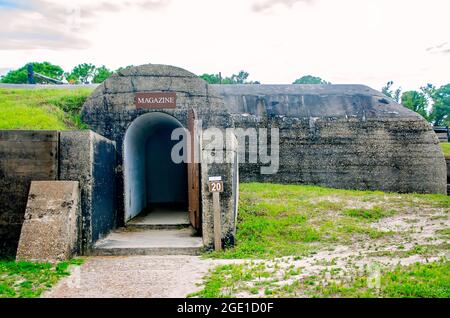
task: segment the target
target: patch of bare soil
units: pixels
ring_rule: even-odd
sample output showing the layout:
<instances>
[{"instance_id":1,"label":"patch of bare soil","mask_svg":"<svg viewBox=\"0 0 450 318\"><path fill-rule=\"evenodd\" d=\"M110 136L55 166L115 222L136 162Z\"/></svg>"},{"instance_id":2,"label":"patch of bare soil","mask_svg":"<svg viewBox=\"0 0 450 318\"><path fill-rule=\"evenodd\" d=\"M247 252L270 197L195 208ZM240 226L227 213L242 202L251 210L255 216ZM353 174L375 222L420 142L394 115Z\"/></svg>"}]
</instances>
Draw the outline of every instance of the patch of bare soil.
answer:
<instances>
[{"instance_id":1,"label":"patch of bare soil","mask_svg":"<svg viewBox=\"0 0 450 318\"><path fill-rule=\"evenodd\" d=\"M380 238L368 241L354 242L347 245L330 245L313 255L299 259L292 257L284 257L269 261L261 260L254 262L246 262L249 271L253 267L263 265L266 271L272 272L270 276L263 279L272 282L270 286L286 287L292 284L297 280L303 280L309 278L314 278L314 284L328 284L332 281L351 281L355 276L363 274L376 276L383 267L393 267L397 265L408 265L418 262L429 262L436 261L442 258L449 258L448 236L443 235L441 231L449 228L448 210L440 209L429 209L425 211L411 211L382 219L370 225L379 230L395 233ZM237 289L236 297L268 297L264 293L265 288L260 288L258 293L254 294L255 286L265 286L260 279L243 283ZM284 288L288 291L277 295L285 297L305 297L312 296L305 290L291 290Z\"/></svg>"}]
</instances>

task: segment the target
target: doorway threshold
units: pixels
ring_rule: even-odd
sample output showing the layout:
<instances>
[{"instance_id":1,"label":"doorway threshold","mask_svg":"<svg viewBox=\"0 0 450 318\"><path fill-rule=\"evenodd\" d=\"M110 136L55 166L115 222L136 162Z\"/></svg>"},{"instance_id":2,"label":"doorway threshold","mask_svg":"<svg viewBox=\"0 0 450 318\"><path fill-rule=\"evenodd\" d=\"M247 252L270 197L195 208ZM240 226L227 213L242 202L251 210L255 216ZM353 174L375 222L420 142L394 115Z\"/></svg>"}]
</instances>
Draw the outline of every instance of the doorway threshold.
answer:
<instances>
[{"instance_id":1,"label":"doorway threshold","mask_svg":"<svg viewBox=\"0 0 450 318\"><path fill-rule=\"evenodd\" d=\"M126 228L131 228L164 229L171 229L182 228L190 226L189 216L187 211L183 209L177 209L166 207L155 207L150 210L145 211L126 223Z\"/></svg>"}]
</instances>

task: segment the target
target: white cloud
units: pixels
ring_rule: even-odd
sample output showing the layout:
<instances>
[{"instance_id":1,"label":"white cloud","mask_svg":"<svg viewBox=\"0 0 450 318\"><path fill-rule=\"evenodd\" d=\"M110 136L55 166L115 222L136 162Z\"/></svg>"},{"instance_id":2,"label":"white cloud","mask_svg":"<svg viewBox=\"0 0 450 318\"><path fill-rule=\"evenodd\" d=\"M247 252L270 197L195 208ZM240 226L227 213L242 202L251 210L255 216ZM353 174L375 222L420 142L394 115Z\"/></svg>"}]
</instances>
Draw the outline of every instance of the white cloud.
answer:
<instances>
[{"instance_id":1,"label":"white cloud","mask_svg":"<svg viewBox=\"0 0 450 318\"><path fill-rule=\"evenodd\" d=\"M445 52L450 42L450 2L446 0L396 0L321 0L307 1L230 0L112 1L76 0L75 4L81 8L79 22L66 27L66 7L57 6L41 12L25 11L39 21L48 23L24 23L27 27L19 28L17 24L9 24L0 31L0 67L18 67L30 60L47 60L69 69L80 62L90 62L115 68L132 64L157 63L177 65L198 74L217 72L228 75L243 69L250 72L251 79L267 83L288 83L305 74L317 75L334 83L361 83L380 89L389 79L406 89L416 89L427 82L439 85L449 82L450 60ZM20 21L23 16L9 11L11 21ZM61 3L54 0L45 0L46 3ZM255 10L256 3L264 10ZM19 34L23 29L28 30L25 34ZM0 15L7 11L0 8Z\"/></svg>"},{"instance_id":2,"label":"white cloud","mask_svg":"<svg viewBox=\"0 0 450 318\"><path fill-rule=\"evenodd\" d=\"M2 24L0 31L0 50L35 49L52 49L56 50L79 49L87 49L92 46L88 31L96 25L98 19L103 15L136 7L142 10L155 10L168 4L169 0L132 0L119 2L101 1L72 0L66 3L54 0L30 0L26 1L18 1L15 5L11 5L0 10L0 20Z\"/></svg>"},{"instance_id":3,"label":"white cloud","mask_svg":"<svg viewBox=\"0 0 450 318\"><path fill-rule=\"evenodd\" d=\"M300 2L307 3L311 3L315 1L316 0L260 0L255 2L252 6L252 10L256 12L265 12L269 11L278 5L283 6L288 8L292 8L295 4Z\"/></svg>"}]
</instances>

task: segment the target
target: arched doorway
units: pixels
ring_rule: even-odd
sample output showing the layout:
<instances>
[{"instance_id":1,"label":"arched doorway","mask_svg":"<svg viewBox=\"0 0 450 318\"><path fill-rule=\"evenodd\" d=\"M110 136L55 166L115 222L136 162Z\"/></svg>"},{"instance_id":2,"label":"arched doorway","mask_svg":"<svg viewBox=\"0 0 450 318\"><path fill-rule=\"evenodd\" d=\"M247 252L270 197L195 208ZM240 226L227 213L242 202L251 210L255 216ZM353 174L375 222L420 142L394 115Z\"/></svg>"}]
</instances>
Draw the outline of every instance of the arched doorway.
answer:
<instances>
[{"instance_id":1,"label":"arched doorway","mask_svg":"<svg viewBox=\"0 0 450 318\"><path fill-rule=\"evenodd\" d=\"M174 129L183 127L181 123L171 115L160 112L152 112L140 116L132 122L125 135L124 142L124 179L125 201L125 217L123 221L127 222L135 217L155 213L166 213L176 212L178 217L184 212L188 221L188 207L187 170L186 163L174 163L171 157L172 146L178 142L171 140L171 134ZM164 217L171 217L167 213Z\"/></svg>"}]
</instances>

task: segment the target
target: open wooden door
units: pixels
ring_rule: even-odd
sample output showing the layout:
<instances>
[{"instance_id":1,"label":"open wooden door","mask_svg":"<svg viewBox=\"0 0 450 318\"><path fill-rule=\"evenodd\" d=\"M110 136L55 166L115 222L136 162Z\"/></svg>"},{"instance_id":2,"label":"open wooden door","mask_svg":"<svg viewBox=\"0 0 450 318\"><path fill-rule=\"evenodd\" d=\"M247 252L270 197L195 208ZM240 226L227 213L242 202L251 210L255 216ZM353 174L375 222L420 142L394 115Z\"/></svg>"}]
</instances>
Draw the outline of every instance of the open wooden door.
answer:
<instances>
[{"instance_id":1,"label":"open wooden door","mask_svg":"<svg viewBox=\"0 0 450 318\"><path fill-rule=\"evenodd\" d=\"M188 127L190 134L189 149L188 154L190 157L187 166L188 171L187 175L188 183L188 209L190 222L194 229L199 230L201 229L200 195L200 166L198 158L200 158L200 150L199 141L201 132L197 130L196 123L197 116L194 109L189 109L188 114Z\"/></svg>"}]
</instances>

